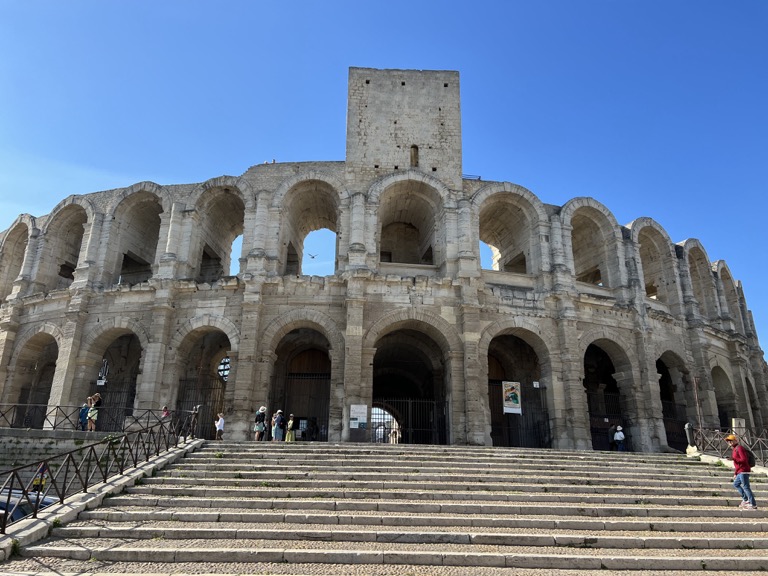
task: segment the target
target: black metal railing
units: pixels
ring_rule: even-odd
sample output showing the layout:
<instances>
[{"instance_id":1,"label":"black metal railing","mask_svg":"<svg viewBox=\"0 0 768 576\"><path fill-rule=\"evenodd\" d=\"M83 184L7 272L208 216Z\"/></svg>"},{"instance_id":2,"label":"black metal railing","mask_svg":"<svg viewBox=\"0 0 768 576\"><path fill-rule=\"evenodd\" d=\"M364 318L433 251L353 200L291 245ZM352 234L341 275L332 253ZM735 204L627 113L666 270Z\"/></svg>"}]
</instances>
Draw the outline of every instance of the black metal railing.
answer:
<instances>
[{"instance_id":1,"label":"black metal railing","mask_svg":"<svg viewBox=\"0 0 768 576\"><path fill-rule=\"evenodd\" d=\"M14 516L19 508L30 511L28 515L36 517L41 507L52 499L61 504L68 497L77 493L87 493L88 489L115 476L124 474L126 469L134 467L178 445L181 440L186 441L189 436L195 437L197 418L195 413L185 413L181 419L172 414L149 421L154 415L147 415L147 424L139 429L116 435L109 435L101 440L58 455L7 471L3 475L0 487L0 502L5 504L0 513L0 534L5 534L10 518Z\"/></svg>"},{"instance_id":2,"label":"black metal railing","mask_svg":"<svg viewBox=\"0 0 768 576\"><path fill-rule=\"evenodd\" d=\"M730 428L712 429L705 429L691 428L695 445L701 453L715 455L721 458L730 458L731 448L724 439L728 434L734 434L738 437L741 444L754 453L757 465L768 466L768 430L753 430L748 428L735 430Z\"/></svg>"},{"instance_id":3,"label":"black metal railing","mask_svg":"<svg viewBox=\"0 0 768 576\"><path fill-rule=\"evenodd\" d=\"M44 404L0 404L0 428L27 428L47 430L85 430L80 417L81 406L57 406L51 407ZM102 405L99 409L99 414L96 424L96 430L100 432L123 432L137 426L144 426L161 418L161 411L146 409L139 410L113 407L109 405Z\"/></svg>"}]
</instances>

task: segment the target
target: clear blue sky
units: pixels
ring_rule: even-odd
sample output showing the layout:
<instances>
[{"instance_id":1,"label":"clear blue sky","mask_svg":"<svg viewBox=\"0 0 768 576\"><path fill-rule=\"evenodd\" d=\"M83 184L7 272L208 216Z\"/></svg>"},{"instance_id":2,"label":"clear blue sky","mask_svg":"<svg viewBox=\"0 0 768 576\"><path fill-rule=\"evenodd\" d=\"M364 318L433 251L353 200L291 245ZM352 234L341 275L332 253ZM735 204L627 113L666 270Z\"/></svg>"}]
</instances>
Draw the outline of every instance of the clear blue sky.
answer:
<instances>
[{"instance_id":1,"label":"clear blue sky","mask_svg":"<svg viewBox=\"0 0 768 576\"><path fill-rule=\"evenodd\" d=\"M735 278L741 280L764 343L768 337L768 265L764 237L768 197L768 1L656 0L357 1L43 0L0 0L0 230L6 229L19 213L46 214L66 195L126 186L148 179L163 184L198 182L224 174L237 175L262 161L344 160L348 67L458 70L461 74L464 172L524 185L546 202L559 205L576 196L592 196L611 209L621 224L646 215L661 223L676 243L692 236L702 241L711 260L726 259Z\"/></svg>"}]
</instances>

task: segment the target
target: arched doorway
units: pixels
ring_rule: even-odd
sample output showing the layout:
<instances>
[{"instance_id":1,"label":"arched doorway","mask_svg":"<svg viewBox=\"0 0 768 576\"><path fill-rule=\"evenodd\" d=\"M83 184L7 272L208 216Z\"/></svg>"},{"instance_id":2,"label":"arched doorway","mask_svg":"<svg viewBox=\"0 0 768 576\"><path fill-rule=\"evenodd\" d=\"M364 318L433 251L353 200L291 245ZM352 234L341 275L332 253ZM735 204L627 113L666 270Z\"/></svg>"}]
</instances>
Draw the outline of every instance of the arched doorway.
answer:
<instances>
[{"instance_id":1,"label":"arched doorway","mask_svg":"<svg viewBox=\"0 0 768 576\"><path fill-rule=\"evenodd\" d=\"M611 427L620 425L625 428L624 432L626 437L625 444L629 448L630 440L622 414L621 403L621 396L618 385L613 376L616 371L609 355L600 347L594 344L590 344L585 352L584 361L584 379L583 383L587 397L587 401L590 419L590 430L594 450L608 450L611 446L609 442L609 431Z\"/></svg>"},{"instance_id":2,"label":"arched doorway","mask_svg":"<svg viewBox=\"0 0 768 576\"><path fill-rule=\"evenodd\" d=\"M15 400L16 408L12 418L13 426L31 428L42 429L45 423L48 404L55 372L59 349L55 339L48 333L39 333L32 337L24 346L16 363L15 376L10 398Z\"/></svg>"},{"instance_id":3,"label":"arched doorway","mask_svg":"<svg viewBox=\"0 0 768 576\"><path fill-rule=\"evenodd\" d=\"M142 350L138 337L132 333L127 333L115 338L104 352L97 379L92 381L90 394L98 392L102 400L102 405L97 422L97 431L122 431L125 418L133 413L133 408Z\"/></svg>"},{"instance_id":4,"label":"arched doorway","mask_svg":"<svg viewBox=\"0 0 768 576\"><path fill-rule=\"evenodd\" d=\"M488 399L491 417L491 437L494 446L547 448L551 447L551 438L545 389L541 386L541 367L537 354L530 345L520 338L512 335L495 337L489 346L488 361ZM521 413L504 413L504 400L503 396L504 382L514 382L518 391Z\"/></svg>"},{"instance_id":5,"label":"arched doorway","mask_svg":"<svg viewBox=\"0 0 768 576\"><path fill-rule=\"evenodd\" d=\"M401 329L385 335L377 343L373 367L373 409L371 426L374 431L385 422L374 420L377 414L388 415L394 422L388 426L389 430L396 429L398 433L397 442L409 444L446 444L448 426L447 405L445 393L445 369L441 348L428 336L414 329ZM371 440L377 440L374 434Z\"/></svg>"},{"instance_id":6,"label":"arched doorway","mask_svg":"<svg viewBox=\"0 0 768 576\"><path fill-rule=\"evenodd\" d=\"M687 408L685 400L683 375L680 370L681 363L675 363L676 358L669 354L665 354L656 361L656 369L659 376L659 392L662 408L664 426L667 438L667 445L678 450L685 451L688 444L685 432L685 426L688 422Z\"/></svg>"},{"instance_id":7,"label":"arched doorway","mask_svg":"<svg viewBox=\"0 0 768 576\"><path fill-rule=\"evenodd\" d=\"M331 362L329 355L330 346L328 340L318 331L308 328L300 328L290 331L281 341L277 348L278 357L271 396L272 412L282 408L286 416L294 414L297 441L328 441L330 396Z\"/></svg>"},{"instance_id":8,"label":"arched doorway","mask_svg":"<svg viewBox=\"0 0 768 576\"><path fill-rule=\"evenodd\" d=\"M730 429L732 424L732 419L738 416L736 409L736 398L731 381L725 371L719 365L712 368L711 374L715 395L717 407L719 424L722 429Z\"/></svg>"},{"instance_id":9,"label":"arched doorway","mask_svg":"<svg viewBox=\"0 0 768 576\"><path fill-rule=\"evenodd\" d=\"M224 400L229 370L221 370L222 363L228 365L230 342L226 335L216 328L207 327L197 329L188 335L179 350L179 357L187 359L180 371L180 377L176 409L182 419L197 407L198 413L198 428L195 433L202 438L211 439L215 438L215 430L213 425L218 413L224 411Z\"/></svg>"}]
</instances>

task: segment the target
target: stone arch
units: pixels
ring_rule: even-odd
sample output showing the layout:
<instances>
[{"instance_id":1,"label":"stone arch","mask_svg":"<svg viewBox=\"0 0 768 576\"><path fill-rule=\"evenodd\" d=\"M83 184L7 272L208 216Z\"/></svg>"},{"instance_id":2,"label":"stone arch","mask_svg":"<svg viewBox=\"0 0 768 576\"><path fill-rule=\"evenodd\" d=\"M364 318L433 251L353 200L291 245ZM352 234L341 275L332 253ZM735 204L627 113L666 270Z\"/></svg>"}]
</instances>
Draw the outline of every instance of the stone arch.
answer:
<instances>
[{"instance_id":1,"label":"stone arch","mask_svg":"<svg viewBox=\"0 0 768 576\"><path fill-rule=\"evenodd\" d=\"M239 196L244 205L248 206L253 202L257 194L249 181L241 177L221 176L206 181L197 185L187 198L189 204L195 206L202 205L205 200L205 196L212 191L221 190L225 190Z\"/></svg>"},{"instance_id":2,"label":"stone arch","mask_svg":"<svg viewBox=\"0 0 768 576\"><path fill-rule=\"evenodd\" d=\"M655 365L658 382L658 395L661 403L662 417L668 446L683 451L687 448L687 437L685 431L685 425L690 422L695 422L697 402L697 395L685 361L686 355L679 342L669 342L667 347L661 344L655 346ZM655 396L657 390L652 390Z\"/></svg>"},{"instance_id":3,"label":"stone arch","mask_svg":"<svg viewBox=\"0 0 768 576\"><path fill-rule=\"evenodd\" d=\"M525 188L508 183L497 183L483 186L472 197L474 235L491 248L493 255L493 270L533 274L540 272L546 257L541 251L548 245L541 241L542 229L549 226L549 220L544 206L536 196Z\"/></svg>"},{"instance_id":4,"label":"stone arch","mask_svg":"<svg viewBox=\"0 0 768 576\"><path fill-rule=\"evenodd\" d=\"M275 191L272 197L271 208L279 208L284 205L286 195L296 187L304 182L315 181L325 184L330 189L334 190L338 195L338 204L348 201L350 194L343 181L326 172L315 170L310 170L287 179L282 182Z\"/></svg>"},{"instance_id":5,"label":"stone arch","mask_svg":"<svg viewBox=\"0 0 768 576\"><path fill-rule=\"evenodd\" d=\"M446 212L456 208L449 192L441 182L422 173L408 170L401 174L387 176L376 182L369 192L370 204L377 207L376 225L369 228L367 245L378 246L379 260L407 265L420 264L442 266L446 259L447 237Z\"/></svg>"},{"instance_id":6,"label":"stone arch","mask_svg":"<svg viewBox=\"0 0 768 576\"><path fill-rule=\"evenodd\" d=\"M611 351L606 350L614 364L617 370L628 371L633 371L632 359L627 351L634 349L634 343L620 331L606 326L607 327L594 327L584 332L579 338L580 354L583 355L590 344L594 344L600 341L605 343L609 347Z\"/></svg>"},{"instance_id":7,"label":"stone arch","mask_svg":"<svg viewBox=\"0 0 768 576\"><path fill-rule=\"evenodd\" d=\"M330 317L318 311L312 310L294 310L278 317L271 321L262 333L261 341L264 342L264 348L268 350L275 350L282 338L296 328L310 328L318 330L328 341L332 350L341 351L344 346L343 336L334 320Z\"/></svg>"},{"instance_id":8,"label":"stone arch","mask_svg":"<svg viewBox=\"0 0 768 576\"><path fill-rule=\"evenodd\" d=\"M118 211L121 204L131 197L137 194L142 193L154 196L160 204L164 212L169 211L171 206L172 200L168 191L165 187L151 181L142 181L121 189L112 197L105 213L114 215Z\"/></svg>"},{"instance_id":9,"label":"stone arch","mask_svg":"<svg viewBox=\"0 0 768 576\"><path fill-rule=\"evenodd\" d=\"M89 350L96 346L104 339L106 334L117 332L126 333L131 332L137 336L143 349L145 349L150 343L150 338L148 333L143 325L129 318L121 317L115 317L102 322L98 322L97 326L93 327L83 339L81 345L81 350Z\"/></svg>"},{"instance_id":10,"label":"stone arch","mask_svg":"<svg viewBox=\"0 0 768 576\"><path fill-rule=\"evenodd\" d=\"M89 232L92 232L95 211L90 200L79 196L71 196L59 204L47 218L42 230L43 251L39 257L37 269L34 280L45 292L69 287L75 279L75 272L83 259L87 225L91 224Z\"/></svg>"},{"instance_id":11,"label":"stone arch","mask_svg":"<svg viewBox=\"0 0 768 576\"><path fill-rule=\"evenodd\" d=\"M622 246L623 242L621 228L612 213L603 205L593 198L579 197L570 201L563 206L560 215L563 226L570 230L570 234L564 234L564 241L570 249L572 268L575 280L610 288L616 288L623 285L626 274Z\"/></svg>"},{"instance_id":12,"label":"stone arch","mask_svg":"<svg viewBox=\"0 0 768 576\"><path fill-rule=\"evenodd\" d=\"M672 308L678 312L682 310L682 293L680 288L679 275L675 246L665 229L653 219L647 217L643 217L635 220L628 225L636 260L638 264L638 274L646 297L653 299Z\"/></svg>"},{"instance_id":13,"label":"stone arch","mask_svg":"<svg viewBox=\"0 0 768 576\"><path fill-rule=\"evenodd\" d=\"M202 329L218 329L229 339L231 352L237 352L239 347L240 335L239 330L235 324L227 318L220 316L209 314L204 314L194 317L186 322L176 330L171 338L169 345L173 353L173 359L178 358L181 347L188 335L197 330Z\"/></svg>"},{"instance_id":14,"label":"stone arch","mask_svg":"<svg viewBox=\"0 0 768 576\"><path fill-rule=\"evenodd\" d=\"M40 324L28 326L21 330L16 339L13 353L8 366L8 379L4 388L2 399L4 403L39 404L46 404L50 402L49 397L53 380L56 376L55 371L56 362L64 340L64 336L60 327L50 322L44 322ZM46 351L51 343L55 345L55 357L50 358ZM39 428L42 424L38 422L29 423L27 427ZM44 361L42 367L38 364L40 360Z\"/></svg>"},{"instance_id":15,"label":"stone arch","mask_svg":"<svg viewBox=\"0 0 768 576\"><path fill-rule=\"evenodd\" d=\"M733 323L733 327L739 334L746 334L744 319L742 313L741 299L739 295L739 283L734 279L728 266L724 260L718 260L714 265L717 276L720 280L727 309L727 316Z\"/></svg>"},{"instance_id":16,"label":"stone arch","mask_svg":"<svg viewBox=\"0 0 768 576\"><path fill-rule=\"evenodd\" d=\"M710 371L720 427L725 428L730 428L732 419L738 416L738 408L739 400L735 390L734 384L736 381L733 376L727 368L719 363L717 358L712 358L710 362Z\"/></svg>"},{"instance_id":17,"label":"stone arch","mask_svg":"<svg viewBox=\"0 0 768 576\"><path fill-rule=\"evenodd\" d=\"M349 194L341 181L326 173L318 171L310 171L296 176L283 182L273 196L270 209L274 216L270 222L270 236L278 238L277 250L279 275L303 275L302 265L305 239L311 233L325 228L336 235L336 242L334 262L334 271L338 268L339 238L349 236L343 228L345 224L342 214L343 206L348 204Z\"/></svg>"},{"instance_id":18,"label":"stone arch","mask_svg":"<svg viewBox=\"0 0 768 576\"><path fill-rule=\"evenodd\" d=\"M409 308L391 312L382 316L366 331L363 337L363 348L374 348L378 340L388 333L410 324L418 327L439 344L444 354L452 352L462 352L463 344L455 327L441 317L426 311Z\"/></svg>"},{"instance_id":19,"label":"stone arch","mask_svg":"<svg viewBox=\"0 0 768 576\"><path fill-rule=\"evenodd\" d=\"M682 244L683 253L687 266L692 295L698 307L698 314L709 321L718 317L718 307L715 283L711 262L701 242L697 239L687 239Z\"/></svg>"},{"instance_id":20,"label":"stone arch","mask_svg":"<svg viewBox=\"0 0 768 576\"><path fill-rule=\"evenodd\" d=\"M33 236L37 231L34 226L34 219L28 215L22 215L17 218L2 238L0 245L0 303L13 292L14 281L23 274L24 262L29 257L27 253Z\"/></svg>"},{"instance_id":21,"label":"stone arch","mask_svg":"<svg viewBox=\"0 0 768 576\"><path fill-rule=\"evenodd\" d=\"M405 182L415 182L422 183L435 190L440 198L443 205L447 208L455 208L453 196L450 189L440 180L417 170L409 170L400 171L386 175L375 181L369 188L367 195L367 202L375 205L380 203L381 195L388 189L397 184Z\"/></svg>"},{"instance_id":22,"label":"stone arch","mask_svg":"<svg viewBox=\"0 0 768 576\"><path fill-rule=\"evenodd\" d=\"M552 441L552 419L549 415L555 412L553 381L552 350L556 349L554 342L547 342L540 326L531 319L523 318L505 318L490 324L482 330L477 347L477 362L480 378L486 382L483 388L487 389L487 400L482 403L483 411L487 413L488 423L486 430L494 446L523 446L537 448L550 448ZM524 406L522 414L505 414L503 410L503 380L519 382L520 389L516 393L521 395Z\"/></svg>"},{"instance_id":23,"label":"stone arch","mask_svg":"<svg viewBox=\"0 0 768 576\"><path fill-rule=\"evenodd\" d=\"M157 260L162 218L161 214L170 209L169 200L161 187L151 182L142 182L125 189L118 195L109 213L111 217L105 228L107 250L104 257L103 283L108 286L118 283L132 285L147 281L152 275Z\"/></svg>"},{"instance_id":24,"label":"stone arch","mask_svg":"<svg viewBox=\"0 0 768 576\"><path fill-rule=\"evenodd\" d=\"M244 231L247 206L256 200L246 181L229 177L221 177L204 182L192 196L196 199L194 204L197 216L190 240L189 257L193 277L199 282L212 284L225 276L230 276L232 269L232 253L235 240L243 235ZM244 184L248 185L248 192L244 193L238 186Z\"/></svg>"}]
</instances>

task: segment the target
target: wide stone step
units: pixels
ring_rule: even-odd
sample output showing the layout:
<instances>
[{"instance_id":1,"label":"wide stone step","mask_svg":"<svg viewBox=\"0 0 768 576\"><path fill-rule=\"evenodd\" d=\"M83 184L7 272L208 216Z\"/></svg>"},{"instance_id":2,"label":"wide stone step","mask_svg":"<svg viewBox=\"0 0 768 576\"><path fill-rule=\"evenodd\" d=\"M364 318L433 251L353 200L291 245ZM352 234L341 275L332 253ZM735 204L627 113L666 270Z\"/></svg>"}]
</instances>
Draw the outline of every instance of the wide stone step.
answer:
<instances>
[{"instance_id":1,"label":"wide stone step","mask_svg":"<svg viewBox=\"0 0 768 576\"><path fill-rule=\"evenodd\" d=\"M768 549L768 536L757 533L740 533L738 537L709 534L705 537L695 536L653 536L634 534L630 536L611 534L582 534L558 530L547 533L532 534L521 532L492 533L461 530L440 531L378 530L363 529L347 530L320 525L308 526L287 523L265 528L226 526L187 527L149 526L78 526L54 529L52 536L66 539L79 538L155 539L159 538L181 540L225 540L278 541L295 540L310 542L320 541L358 543L362 542L515 546L534 546L624 549L628 548L659 549Z\"/></svg>"},{"instance_id":2,"label":"wide stone step","mask_svg":"<svg viewBox=\"0 0 768 576\"><path fill-rule=\"evenodd\" d=\"M710 570L753 571L768 570L768 556L764 552L740 549L714 550L676 549L673 554L638 548L616 549L611 550L579 548L577 553L572 546L510 546L434 544L430 545L389 542L358 543L354 546L347 542L303 542L304 547L247 545L237 540L215 540L215 546L208 541L186 540L182 546L174 539L146 541L119 539L99 539L97 544L77 545L58 544L30 546L22 550L22 557L57 557L84 561L131 562L139 558L142 563L175 563L192 562L219 563L248 563L252 562L393 565L469 566L585 570L614 570L641 569L651 571L674 570Z\"/></svg>"},{"instance_id":3,"label":"wide stone step","mask_svg":"<svg viewBox=\"0 0 768 576\"><path fill-rule=\"evenodd\" d=\"M552 492L528 493L498 489L473 490L471 486L464 490L452 491L455 487L451 485L430 487L425 490L414 490L404 485L389 485L380 482L321 485L313 484L301 487L293 483L273 483L262 488L201 486L179 485L144 485L126 490L129 494L149 494L161 496L185 496L203 498L224 498L228 497L243 498L314 498L319 500L335 498L394 499L417 501L441 500L525 502L535 502L551 504L578 503L589 505L606 504L703 507L729 506L738 504L739 500L735 493L724 496L658 496L637 494L615 495L605 495L597 491L590 493L559 493Z\"/></svg>"},{"instance_id":4,"label":"wide stone step","mask_svg":"<svg viewBox=\"0 0 768 576\"><path fill-rule=\"evenodd\" d=\"M295 495L291 496L261 498L239 496L226 491L217 496L203 494L195 497L158 496L148 492L138 493L134 487L128 494L111 498L106 501L110 507L139 505L146 506L213 508L217 510L235 509L260 510L292 510L315 511L322 510L331 513L362 510L401 513L468 515L477 513L500 515L549 515L554 514L584 517L688 517L706 515L712 517L728 518L746 516L753 518L765 518L768 514L765 510L741 511L736 508L739 500L732 500L730 507L716 506L629 506L623 503L616 505L607 504L586 506L581 501L574 505L542 502L530 504L531 499L527 497L518 499L525 504L499 503L498 499L490 499L486 502L459 503L439 500L427 502L421 500L395 499L389 500L380 498L364 499L343 497L317 498L300 498ZM141 501L131 494L141 494Z\"/></svg>"},{"instance_id":5,"label":"wide stone step","mask_svg":"<svg viewBox=\"0 0 768 576\"><path fill-rule=\"evenodd\" d=\"M305 479L314 478L326 480L335 479L392 479L422 481L441 481L466 482L475 480L482 482L507 482L526 481L567 483L606 487L630 485L648 485L649 481L664 487L703 488L730 485L731 475L705 476L693 474L684 476L666 472L662 474L644 474L639 478L637 474L612 474L609 479L603 471L591 473L565 470L561 471L548 470L546 477L542 477L540 468L531 470L517 469L502 470L481 469L448 470L437 468L402 468L387 466L325 469L315 466L294 466L287 468L272 466L249 468L237 463L221 463L206 465L196 464L194 468L177 466L166 471L162 478L215 479L254 479L258 480L279 479Z\"/></svg>"},{"instance_id":6,"label":"wide stone step","mask_svg":"<svg viewBox=\"0 0 768 576\"><path fill-rule=\"evenodd\" d=\"M397 534L427 534L423 527L428 526L430 532L509 536L520 535L570 536L577 534L586 539L602 538L600 546L613 547L604 539L617 537L624 548L628 538L635 539L649 538L657 547L663 542L680 542L682 537L695 548L704 540L738 541L736 548L766 548L768 539L763 522L709 522L705 520L694 522L668 521L586 521L578 519L549 518L545 519L520 518L503 521L491 517L470 519L421 516L342 515L332 516L284 514L260 514L226 515L226 519L203 517L191 528L180 528L178 522L190 521L191 514L164 516L146 510L144 514L128 514L122 518L110 518L108 525L90 521L98 518L87 516L62 528L53 529L53 535L64 538L87 537L144 538L167 537L181 538L186 533L191 538L254 538L252 530L270 532L264 539L305 539L295 534L310 534L306 540L344 540L346 534L356 534L362 530L367 534L377 528L397 528ZM355 526L354 532L340 527ZM376 540L366 535L363 540Z\"/></svg>"},{"instance_id":7,"label":"wide stone step","mask_svg":"<svg viewBox=\"0 0 768 576\"><path fill-rule=\"evenodd\" d=\"M271 487L282 488L310 489L336 487L341 488L380 489L384 487L401 490L426 485L435 490L451 490L459 486L466 491L595 494L609 492L616 495L662 495L680 497L707 497L716 496L731 488L726 484L714 484L710 486L665 486L641 484L595 485L588 481L579 483L576 479L569 483L562 484L560 479L548 478L534 484L527 484L518 478L501 481L497 478L465 480L460 477L420 475L406 477L383 474L353 474L331 478L324 476L310 475L298 477L275 474L253 475L242 473L233 478L221 472L211 474L168 476L144 479L143 484L149 486L197 486L204 479L207 486L227 486L241 488L249 488L267 484Z\"/></svg>"}]
</instances>

